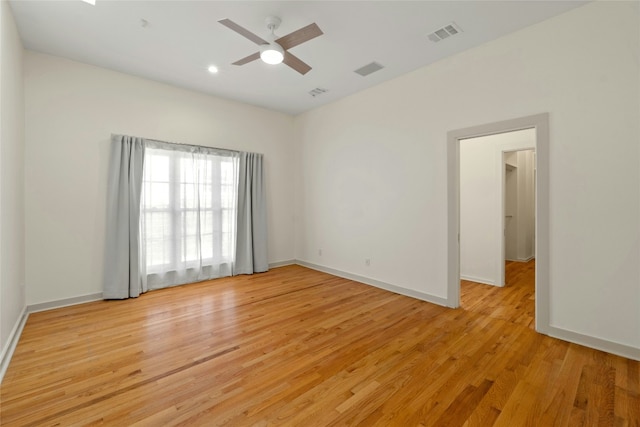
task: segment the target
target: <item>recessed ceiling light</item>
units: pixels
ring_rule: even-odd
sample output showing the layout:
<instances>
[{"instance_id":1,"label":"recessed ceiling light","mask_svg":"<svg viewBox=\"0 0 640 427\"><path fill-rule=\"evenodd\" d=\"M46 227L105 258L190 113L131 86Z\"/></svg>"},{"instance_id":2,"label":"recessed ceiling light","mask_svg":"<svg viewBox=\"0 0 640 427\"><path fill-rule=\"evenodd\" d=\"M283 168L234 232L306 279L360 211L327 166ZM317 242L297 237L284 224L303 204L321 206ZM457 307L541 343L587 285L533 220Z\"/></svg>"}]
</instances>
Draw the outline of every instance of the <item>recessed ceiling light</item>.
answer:
<instances>
[{"instance_id":1,"label":"recessed ceiling light","mask_svg":"<svg viewBox=\"0 0 640 427\"><path fill-rule=\"evenodd\" d=\"M89 4L94 5L96 4L96 0L80 0L82 1Z\"/></svg>"},{"instance_id":2,"label":"recessed ceiling light","mask_svg":"<svg viewBox=\"0 0 640 427\"><path fill-rule=\"evenodd\" d=\"M219 69L215 65L211 65L208 67L208 71L213 74L214 74L218 73Z\"/></svg>"}]
</instances>

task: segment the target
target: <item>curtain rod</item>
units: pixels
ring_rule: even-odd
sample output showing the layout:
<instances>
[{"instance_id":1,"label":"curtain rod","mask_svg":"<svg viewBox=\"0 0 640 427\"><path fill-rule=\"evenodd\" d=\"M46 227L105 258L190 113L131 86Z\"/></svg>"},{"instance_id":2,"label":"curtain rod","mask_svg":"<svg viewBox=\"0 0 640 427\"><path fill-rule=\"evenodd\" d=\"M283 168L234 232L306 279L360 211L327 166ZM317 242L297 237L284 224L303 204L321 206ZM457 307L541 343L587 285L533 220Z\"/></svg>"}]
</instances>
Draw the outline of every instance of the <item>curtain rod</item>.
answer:
<instances>
[{"instance_id":1,"label":"curtain rod","mask_svg":"<svg viewBox=\"0 0 640 427\"><path fill-rule=\"evenodd\" d=\"M239 150L234 150L225 148L206 146L193 144L189 144L173 142L159 140L147 138L141 138L150 141L163 143L180 146L199 148L207 148L216 150L231 151L229 152L241 153L241 151Z\"/></svg>"},{"instance_id":2,"label":"curtain rod","mask_svg":"<svg viewBox=\"0 0 640 427\"><path fill-rule=\"evenodd\" d=\"M159 140L148 138L144 138L135 136L116 134L112 134L112 136L127 136L149 141L181 146L199 148L206 148L216 150L228 151L230 152L241 153L243 151L224 148L207 146L191 144L188 144L173 142ZM262 154L261 152L256 154Z\"/></svg>"}]
</instances>

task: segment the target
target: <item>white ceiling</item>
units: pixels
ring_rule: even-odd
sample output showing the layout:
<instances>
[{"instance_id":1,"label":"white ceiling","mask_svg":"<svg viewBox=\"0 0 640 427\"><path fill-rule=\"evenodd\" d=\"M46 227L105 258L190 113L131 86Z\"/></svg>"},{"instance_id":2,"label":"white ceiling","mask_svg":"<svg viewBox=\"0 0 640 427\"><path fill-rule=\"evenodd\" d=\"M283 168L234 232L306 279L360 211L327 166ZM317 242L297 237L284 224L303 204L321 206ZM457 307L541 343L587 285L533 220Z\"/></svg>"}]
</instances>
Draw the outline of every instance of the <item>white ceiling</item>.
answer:
<instances>
[{"instance_id":1,"label":"white ceiling","mask_svg":"<svg viewBox=\"0 0 640 427\"><path fill-rule=\"evenodd\" d=\"M111 69L222 97L293 114L297 114L346 96L582 5L584 1L247 1L115 1L97 0L95 7L78 0L56 1L15 0L10 2L25 48ZM273 66L257 61L241 66L230 65L235 61L257 51L256 45L216 21L228 18L263 38L268 34L264 20L269 15L277 15L283 22L275 34L282 36L314 22L323 30L323 35L291 49L292 53L314 68L303 76L283 64ZM437 43L429 41L427 34L454 21L464 32ZM386 68L363 78L352 71L373 61L383 64ZM308 92L317 87L328 89L327 93L314 98ZM220 72L214 75L206 71L210 64L218 65ZM149 22L145 28L141 24L141 18Z\"/></svg>"}]
</instances>

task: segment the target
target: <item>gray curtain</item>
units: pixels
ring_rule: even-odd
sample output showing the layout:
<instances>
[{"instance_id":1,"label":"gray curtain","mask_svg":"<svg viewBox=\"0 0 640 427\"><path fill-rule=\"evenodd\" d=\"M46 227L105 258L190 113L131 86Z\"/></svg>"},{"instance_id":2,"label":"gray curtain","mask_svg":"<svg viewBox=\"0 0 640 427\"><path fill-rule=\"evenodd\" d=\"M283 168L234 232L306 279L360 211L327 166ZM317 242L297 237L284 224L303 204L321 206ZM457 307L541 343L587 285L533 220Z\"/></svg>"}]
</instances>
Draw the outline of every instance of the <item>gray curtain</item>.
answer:
<instances>
[{"instance_id":1,"label":"gray curtain","mask_svg":"<svg viewBox=\"0 0 640 427\"><path fill-rule=\"evenodd\" d=\"M144 257L140 250L139 237L140 199L142 185L144 154L144 139L118 135L112 135L111 144L111 154L108 186L105 267L103 285L103 299L121 299L138 296L147 290L145 266L140 262Z\"/></svg>"},{"instance_id":2,"label":"gray curtain","mask_svg":"<svg viewBox=\"0 0 640 427\"><path fill-rule=\"evenodd\" d=\"M241 152L239 163L239 187L238 191L236 257L234 267L234 274L251 274L255 272L263 272L268 270L267 251L267 236L266 197L264 175L263 154Z\"/></svg>"}]
</instances>

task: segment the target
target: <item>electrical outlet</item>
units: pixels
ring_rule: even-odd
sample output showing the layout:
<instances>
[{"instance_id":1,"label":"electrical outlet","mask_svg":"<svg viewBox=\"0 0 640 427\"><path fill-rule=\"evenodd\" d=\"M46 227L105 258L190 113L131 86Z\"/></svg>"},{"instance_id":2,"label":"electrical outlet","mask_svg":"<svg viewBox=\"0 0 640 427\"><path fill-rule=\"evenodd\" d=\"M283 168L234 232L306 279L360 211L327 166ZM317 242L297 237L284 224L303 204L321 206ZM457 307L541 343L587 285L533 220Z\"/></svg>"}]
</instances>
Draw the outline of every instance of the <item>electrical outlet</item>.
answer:
<instances>
[{"instance_id":1,"label":"electrical outlet","mask_svg":"<svg viewBox=\"0 0 640 427\"><path fill-rule=\"evenodd\" d=\"M322 249L318 249L318 256L322 256Z\"/></svg>"},{"instance_id":2,"label":"electrical outlet","mask_svg":"<svg viewBox=\"0 0 640 427\"><path fill-rule=\"evenodd\" d=\"M365 264L366 266L370 266L370 259L368 258L365 259Z\"/></svg>"}]
</instances>

